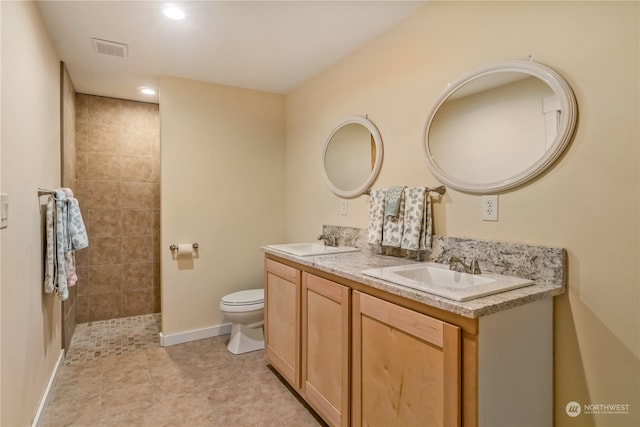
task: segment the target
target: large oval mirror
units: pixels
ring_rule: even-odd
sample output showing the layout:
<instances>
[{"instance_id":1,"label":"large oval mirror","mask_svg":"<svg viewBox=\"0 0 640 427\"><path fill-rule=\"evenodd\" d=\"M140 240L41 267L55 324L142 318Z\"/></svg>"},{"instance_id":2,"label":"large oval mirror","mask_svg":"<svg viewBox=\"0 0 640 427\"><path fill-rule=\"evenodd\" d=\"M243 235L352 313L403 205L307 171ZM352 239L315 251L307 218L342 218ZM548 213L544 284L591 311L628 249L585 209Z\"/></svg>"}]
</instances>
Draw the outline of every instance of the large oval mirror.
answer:
<instances>
[{"instance_id":1,"label":"large oval mirror","mask_svg":"<svg viewBox=\"0 0 640 427\"><path fill-rule=\"evenodd\" d=\"M372 122L366 118L356 116L352 116L340 122L330 135L325 144L322 158L323 174L328 186L332 192L343 198L354 198L366 192L375 180L382 166L383 149L381 137L378 130Z\"/></svg>"},{"instance_id":2,"label":"large oval mirror","mask_svg":"<svg viewBox=\"0 0 640 427\"><path fill-rule=\"evenodd\" d=\"M473 72L450 84L435 104L426 124L424 134L425 140L424 145L428 166L436 178L452 188L471 193L495 193L517 187L539 175L559 157L570 141L574 131L576 120L576 101L570 86L561 76L547 66L529 61L512 60L487 66Z\"/></svg>"}]
</instances>

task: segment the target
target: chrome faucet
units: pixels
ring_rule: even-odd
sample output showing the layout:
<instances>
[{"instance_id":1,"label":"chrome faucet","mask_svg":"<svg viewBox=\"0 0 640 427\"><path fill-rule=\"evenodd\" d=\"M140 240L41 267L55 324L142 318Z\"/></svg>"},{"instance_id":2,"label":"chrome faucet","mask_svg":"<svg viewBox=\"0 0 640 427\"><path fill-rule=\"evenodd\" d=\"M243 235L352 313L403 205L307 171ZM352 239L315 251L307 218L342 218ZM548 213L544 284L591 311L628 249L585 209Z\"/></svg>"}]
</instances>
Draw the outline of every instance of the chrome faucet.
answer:
<instances>
[{"instance_id":1,"label":"chrome faucet","mask_svg":"<svg viewBox=\"0 0 640 427\"><path fill-rule=\"evenodd\" d=\"M337 237L328 235L320 234L317 239L319 240L323 240L325 245L334 247L338 246Z\"/></svg>"},{"instance_id":2,"label":"chrome faucet","mask_svg":"<svg viewBox=\"0 0 640 427\"><path fill-rule=\"evenodd\" d=\"M465 273L476 274L482 274L480 269L479 264L476 258L472 259L469 265L467 266L463 260L456 256L451 256L448 261L450 270L455 270L455 264L460 264L463 268Z\"/></svg>"}]
</instances>

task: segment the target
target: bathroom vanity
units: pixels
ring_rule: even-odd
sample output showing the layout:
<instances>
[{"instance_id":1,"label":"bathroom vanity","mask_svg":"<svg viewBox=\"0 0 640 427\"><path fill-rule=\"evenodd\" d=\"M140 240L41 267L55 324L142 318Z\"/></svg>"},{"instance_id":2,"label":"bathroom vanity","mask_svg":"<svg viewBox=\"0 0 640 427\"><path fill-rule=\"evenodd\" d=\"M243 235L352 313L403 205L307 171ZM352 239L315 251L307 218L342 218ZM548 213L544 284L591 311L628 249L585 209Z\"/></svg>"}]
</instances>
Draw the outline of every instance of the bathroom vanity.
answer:
<instances>
[{"instance_id":1,"label":"bathroom vanity","mask_svg":"<svg viewBox=\"0 0 640 427\"><path fill-rule=\"evenodd\" d=\"M535 283L530 286L464 302L454 301L364 275L363 270L417 262L406 259L372 254L366 251L328 255L300 257L267 248L265 253L265 353L270 363L293 388L328 424L338 426L441 425L446 426L553 425L552 297L564 292L564 251L546 247L532 257L539 263L528 268L538 270L552 268L531 275ZM471 248L484 252L486 260L494 252L508 259L523 248L501 247L489 250L474 243ZM445 238L435 241L436 252L443 254L465 242Z\"/></svg>"}]
</instances>

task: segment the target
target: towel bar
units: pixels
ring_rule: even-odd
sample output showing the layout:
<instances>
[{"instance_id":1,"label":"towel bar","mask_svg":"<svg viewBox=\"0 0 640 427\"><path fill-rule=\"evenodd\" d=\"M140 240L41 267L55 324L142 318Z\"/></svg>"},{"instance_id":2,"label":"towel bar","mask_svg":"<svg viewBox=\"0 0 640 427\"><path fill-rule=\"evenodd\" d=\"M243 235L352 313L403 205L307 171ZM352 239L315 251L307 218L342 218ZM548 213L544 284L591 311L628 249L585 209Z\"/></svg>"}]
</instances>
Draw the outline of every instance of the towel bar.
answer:
<instances>
[{"instance_id":1,"label":"towel bar","mask_svg":"<svg viewBox=\"0 0 640 427\"><path fill-rule=\"evenodd\" d=\"M435 192L441 195L444 195L446 192L446 187L444 186L440 186L436 187L426 187L426 191L429 192ZM370 195L370 190L368 190L363 194Z\"/></svg>"}]
</instances>

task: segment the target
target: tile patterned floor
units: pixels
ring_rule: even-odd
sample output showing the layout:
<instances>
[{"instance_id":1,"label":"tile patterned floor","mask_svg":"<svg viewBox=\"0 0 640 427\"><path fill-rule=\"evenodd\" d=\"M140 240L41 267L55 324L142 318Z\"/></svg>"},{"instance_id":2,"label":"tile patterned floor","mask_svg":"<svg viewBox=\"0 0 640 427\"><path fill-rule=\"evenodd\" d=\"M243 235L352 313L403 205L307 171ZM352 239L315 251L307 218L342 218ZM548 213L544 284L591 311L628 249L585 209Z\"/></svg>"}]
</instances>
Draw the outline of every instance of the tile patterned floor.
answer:
<instances>
[{"instance_id":1,"label":"tile patterned floor","mask_svg":"<svg viewBox=\"0 0 640 427\"><path fill-rule=\"evenodd\" d=\"M227 335L161 348L157 343L159 315L150 315L78 325L69 351L42 423L43 427L75 426L79 427L142 426L200 427L211 426L284 426L299 427L324 425L297 398L270 369L262 351L233 356L226 348Z\"/></svg>"},{"instance_id":2,"label":"tile patterned floor","mask_svg":"<svg viewBox=\"0 0 640 427\"><path fill-rule=\"evenodd\" d=\"M74 333L70 347L65 359L65 366L113 356L137 352L145 349L159 346L159 335L160 313L78 324Z\"/></svg>"}]
</instances>

